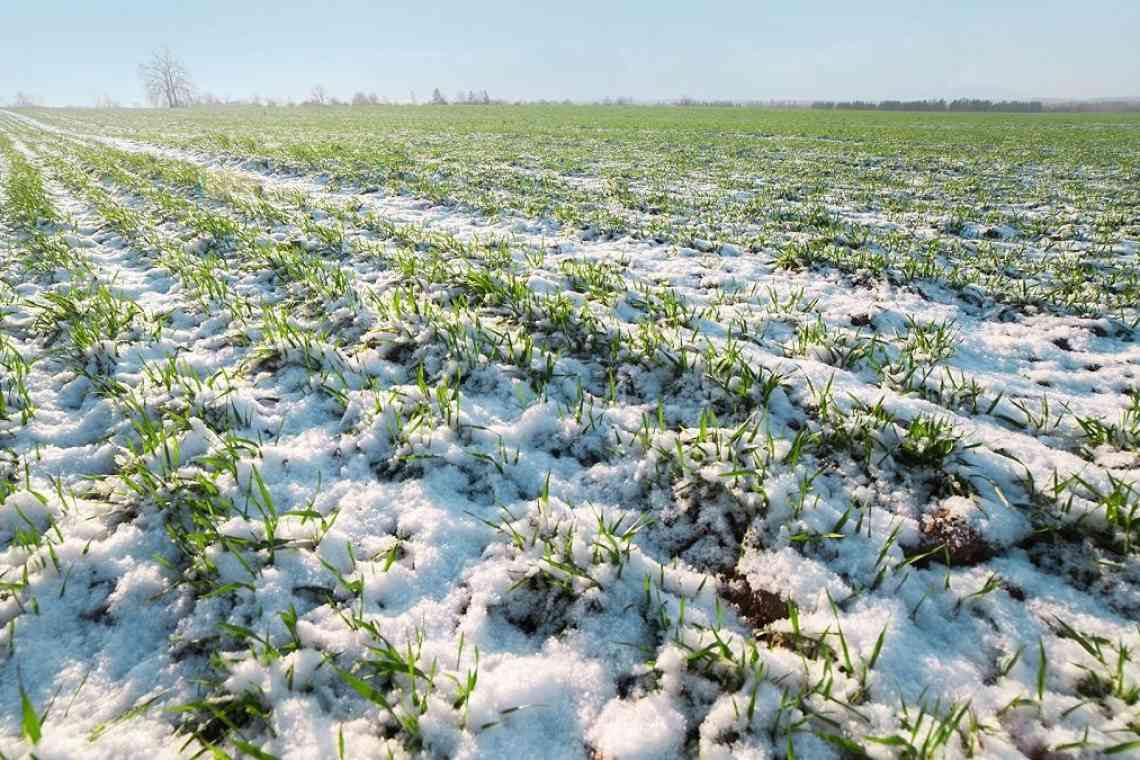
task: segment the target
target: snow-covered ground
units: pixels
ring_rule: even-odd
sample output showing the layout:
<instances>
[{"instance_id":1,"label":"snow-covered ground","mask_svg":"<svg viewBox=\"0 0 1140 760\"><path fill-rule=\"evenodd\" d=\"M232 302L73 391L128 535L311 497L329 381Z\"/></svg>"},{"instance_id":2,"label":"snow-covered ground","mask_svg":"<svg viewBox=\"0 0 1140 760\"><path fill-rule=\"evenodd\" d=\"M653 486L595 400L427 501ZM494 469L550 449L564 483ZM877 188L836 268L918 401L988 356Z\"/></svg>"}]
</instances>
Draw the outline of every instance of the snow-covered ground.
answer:
<instances>
[{"instance_id":1,"label":"snow-covered ground","mask_svg":"<svg viewBox=\"0 0 1140 760\"><path fill-rule=\"evenodd\" d=\"M794 230L777 246L595 234L514 213L490 219L465 204L441 205L381 188L330 189L318 176L276 174L259 165L0 112L0 753L44 758L173 756L402 757L728 758L1126 756L1140 748L1140 560L1140 365L1135 306L1106 307L1111 288L1069 306L1048 295L1095 242L1073 243L1067 260L998 226L914 223L927 243L954 239L955 253L907 254L939 276L848 266L850 251L885 252L874 240L815 250ZM1136 287L1136 218L1107 244L1123 288ZM828 212L878 237L910 222L839 206ZM1019 300L996 289L999 278L1023 279L1047 295ZM948 273L964 262L989 274L968 282ZM587 194L605 183L571 178Z\"/></svg>"}]
</instances>

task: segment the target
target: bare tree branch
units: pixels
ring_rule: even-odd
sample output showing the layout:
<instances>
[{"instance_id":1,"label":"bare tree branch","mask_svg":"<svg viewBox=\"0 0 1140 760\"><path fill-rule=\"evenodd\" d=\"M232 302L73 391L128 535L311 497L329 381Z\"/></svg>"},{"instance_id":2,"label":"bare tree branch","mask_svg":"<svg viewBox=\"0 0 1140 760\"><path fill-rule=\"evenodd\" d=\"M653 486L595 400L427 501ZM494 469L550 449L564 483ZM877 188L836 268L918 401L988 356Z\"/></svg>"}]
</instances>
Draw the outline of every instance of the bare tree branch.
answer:
<instances>
[{"instance_id":1,"label":"bare tree branch","mask_svg":"<svg viewBox=\"0 0 1140 760\"><path fill-rule=\"evenodd\" d=\"M154 52L149 60L140 66L140 72L148 102L157 107L177 108L189 105L191 101L193 86L188 69L173 53L169 48L165 46Z\"/></svg>"},{"instance_id":2,"label":"bare tree branch","mask_svg":"<svg viewBox=\"0 0 1140 760\"><path fill-rule=\"evenodd\" d=\"M322 84L317 84L311 90L308 103L321 106L329 104L329 95L327 90Z\"/></svg>"}]
</instances>

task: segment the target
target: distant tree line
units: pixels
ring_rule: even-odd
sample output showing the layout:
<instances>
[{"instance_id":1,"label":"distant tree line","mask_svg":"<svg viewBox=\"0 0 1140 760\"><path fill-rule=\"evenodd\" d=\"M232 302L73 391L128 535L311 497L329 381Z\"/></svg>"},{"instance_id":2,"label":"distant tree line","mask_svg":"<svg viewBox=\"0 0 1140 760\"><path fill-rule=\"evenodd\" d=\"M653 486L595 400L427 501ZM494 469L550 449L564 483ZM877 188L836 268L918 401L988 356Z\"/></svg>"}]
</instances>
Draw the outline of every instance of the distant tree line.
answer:
<instances>
[{"instance_id":1,"label":"distant tree line","mask_svg":"<svg viewBox=\"0 0 1140 760\"><path fill-rule=\"evenodd\" d=\"M811 105L812 109L827 110L868 110L891 111L946 112L991 112L1014 113L1039 113L1046 110L1043 101L994 101L982 99L963 99L948 101L943 99L917 100L886 100L877 102L865 101L814 101Z\"/></svg>"},{"instance_id":2,"label":"distant tree line","mask_svg":"<svg viewBox=\"0 0 1140 760\"><path fill-rule=\"evenodd\" d=\"M1130 98L1067 101L1063 100L1042 101L1038 100L1009 100L995 101L983 99L963 98L949 101L943 99L902 101L898 100L872 101L815 101L810 104L813 109L834 110L924 111L1030 113L1053 112L1063 113L1140 112L1140 99Z\"/></svg>"},{"instance_id":3,"label":"distant tree line","mask_svg":"<svg viewBox=\"0 0 1140 760\"><path fill-rule=\"evenodd\" d=\"M1045 110L1052 112L1071 113L1124 113L1140 111L1140 99L1112 99L1081 101L1058 101L1046 103Z\"/></svg>"},{"instance_id":4,"label":"distant tree line","mask_svg":"<svg viewBox=\"0 0 1140 760\"><path fill-rule=\"evenodd\" d=\"M671 105L681 107L713 107L724 108L728 107L743 108L788 109L802 109L807 105L806 101L779 99L757 100L709 99L699 99L688 96L683 96L667 103Z\"/></svg>"},{"instance_id":5,"label":"distant tree line","mask_svg":"<svg viewBox=\"0 0 1140 760\"><path fill-rule=\"evenodd\" d=\"M488 105L502 103L491 98L486 90L478 91L472 90L465 91L459 90L450 102L444 95L441 90L437 87L433 91L429 104L434 105L445 105L449 104L458 105Z\"/></svg>"}]
</instances>

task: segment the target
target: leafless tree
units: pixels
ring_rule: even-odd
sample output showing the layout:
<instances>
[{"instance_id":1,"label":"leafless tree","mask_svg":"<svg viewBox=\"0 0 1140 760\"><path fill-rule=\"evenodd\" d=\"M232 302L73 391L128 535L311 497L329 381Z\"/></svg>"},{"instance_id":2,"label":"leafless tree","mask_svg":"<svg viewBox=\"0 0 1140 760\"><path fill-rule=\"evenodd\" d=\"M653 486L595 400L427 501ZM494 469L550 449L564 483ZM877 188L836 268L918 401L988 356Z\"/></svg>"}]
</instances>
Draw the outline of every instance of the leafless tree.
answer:
<instances>
[{"instance_id":1,"label":"leafless tree","mask_svg":"<svg viewBox=\"0 0 1140 760\"><path fill-rule=\"evenodd\" d=\"M29 108L38 106L39 104L38 98L32 95L22 91L18 91L13 98L13 106L17 108Z\"/></svg>"},{"instance_id":2,"label":"leafless tree","mask_svg":"<svg viewBox=\"0 0 1140 760\"><path fill-rule=\"evenodd\" d=\"M119 103L112 98L109 94L104 93L96 98L95 107L101 109L112 109L121 107Z\"/></svg>"},{"instance_id":3,"label":"leafless tree","mask_svg":"<svg viewBox=\"0 0 1140 760\"><path fill-rule=\"evenodd\" d=\"M327 104L329 100L328 90L322 84L317 84L311 90L308 103L322 106Z\"/></svg>"},{"instance_id":4,"label":"leafless tree","mask_svg":"<svg viewBox=\"0 0 1140 760\"><path fill-rule=\"evenodd\" d=\"M174 108L182 107L190 104L193 87L188 69L173 53L169 48L165 46L154 52L149 60L140 66L140 73L148 101L152 106Z\"/></svg>"},{"instance_id":5,"label":"leafless tree","mask_svg":"<svg viewBox=\"0 0 1140 760\"><path fill-rule=\"evenodd\" d=\"M381 101L378 95L374 92L365 93L364 91L359 91L354 94L351 103L354 106L378 105Z\"/></svg>"}]
</instances>

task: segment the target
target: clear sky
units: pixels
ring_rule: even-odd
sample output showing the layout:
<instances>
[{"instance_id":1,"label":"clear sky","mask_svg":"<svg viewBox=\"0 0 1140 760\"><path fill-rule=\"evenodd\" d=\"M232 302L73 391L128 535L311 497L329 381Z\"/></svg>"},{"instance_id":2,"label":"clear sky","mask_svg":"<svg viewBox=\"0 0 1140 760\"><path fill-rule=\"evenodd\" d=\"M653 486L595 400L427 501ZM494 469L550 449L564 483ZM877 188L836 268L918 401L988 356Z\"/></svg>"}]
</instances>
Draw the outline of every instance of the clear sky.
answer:
<instances>
[{"instance_id":1,"label":"clear sky","mask_svg":"<svg viewBox=\"0 0 1140 760\"><path fill-rule=\"evenodd\" d=\"M984 98L1140 96L1140 0L863 0L561 0L422 0L401 2L266 0L0 0L0 100L22 89L50 104L90 105L102 93L126 104L142 100L137 68L150 49L166 43L186 62L200 88L227 98L252 95L301 98L318 82L343 99L358 89L405 100L413 90L422 101L437 86L449 97L458 90L487 89L493 97L590 99L623 95L649 100L680 97L754 99L980 97Z\"/></svg>"}]
</instances>

